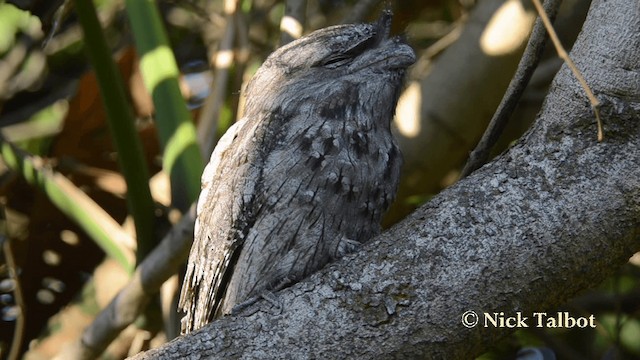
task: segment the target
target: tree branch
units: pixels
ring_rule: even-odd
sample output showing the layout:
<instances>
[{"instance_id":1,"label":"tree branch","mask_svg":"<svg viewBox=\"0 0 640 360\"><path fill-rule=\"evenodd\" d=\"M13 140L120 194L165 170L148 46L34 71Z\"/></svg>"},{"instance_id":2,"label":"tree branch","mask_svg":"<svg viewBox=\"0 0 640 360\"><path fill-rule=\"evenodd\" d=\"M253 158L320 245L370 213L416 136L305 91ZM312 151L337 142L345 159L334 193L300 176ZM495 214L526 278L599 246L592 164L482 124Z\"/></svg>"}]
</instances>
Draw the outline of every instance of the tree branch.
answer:
<instances>
[{"instance_id":1,"label":"tree branch","mask_svg":"<svg viewBox=\"0 0 640 360\"><path fill-rule=\"evenodd\" d=\"M623 0L595 0L580 37L574 46L572 57L602 101L607 137L599 144L594 133L595 120L583 91L565 65L558 75L536 123L517 145L494 161L445 191L358 252L332 264L302 282L275 294L281 309L274 309L270 302L260 301L237 316L223 318L192 334L134 358L138 359L161 358L236 358L308 358L321 353L324 358L379 358L394 357L467 358L479 354L512 330L480 326L469 329L461 325L461 315L468 310L506 313L542 311L558 306L581 290L592 287L613 272L640 248L640 92L640 3Z\"/></svg>"},{"instance_id":2,"label":"tree branch","mask_svg":"<svg viewBox=\"0 0 640 360\"><path fill-rule=\"evenodd\" d=\"M100 355L104 350L118 335L122 330L135 321L147 305L149 301L158 291L160 287L169 277L177 272L188 256L190 246L192 242L193 226L195 219L195 204L186 212L180 221L163 239L159 244L144 260L136 269L131 280L115 297L109 304L83 332L82 337L64 349L55 359L93 359Z\"/></svg>"},{"instance_id":3,"label":"tree branch","mask_svg":"<svg viewBox=\"0 0 640 360\"><path fill-rule=\"evenodd\" d=\"M488 159L491 150L498 140L514 111L532 76L540 61L545 47L547 34L542 20L538 19L535 24L530 36L527 46L508 88L482 137L470 155L461 173L460 177L465 177L486 163ZM561 4L561 0L545 0L545 11L553 21Z\"/></svg>"}]
</instances>

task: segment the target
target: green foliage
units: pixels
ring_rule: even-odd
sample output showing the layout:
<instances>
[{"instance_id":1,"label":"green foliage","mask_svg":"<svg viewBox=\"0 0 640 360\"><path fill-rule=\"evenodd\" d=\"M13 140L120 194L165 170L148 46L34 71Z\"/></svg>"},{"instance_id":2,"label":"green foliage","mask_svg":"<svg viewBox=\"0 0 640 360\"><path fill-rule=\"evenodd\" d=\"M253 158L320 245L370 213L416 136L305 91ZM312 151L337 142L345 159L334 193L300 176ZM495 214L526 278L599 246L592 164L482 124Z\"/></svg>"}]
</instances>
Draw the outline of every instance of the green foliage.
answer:
<instances>
[{"instance_id":1,"label":"green foliage","mask_svg":"<svg viewBox=\"0 0 640 360\"><path fill-rule=\"evenodd\" d=\"M152 250L157 241L154 223L154 206L148 184L149 178L148 170L143 157L142 147L134 126L134 118L126 97L123 84L112 58L92 4L89 0L79 0L75 2L78 16L84 32L86 49L97 76L103 101L108 117L108 122L117 149L119 154L118 159L127 184L127 198L130 211L134 219L137 238L137 257L138 263Z\"/></svg>"},{"instance_id":2,"label":"green foliage","mask_svg":"<svg viewBox=\"0 0 640 360\"><path fill-rule=\"evenodd\" d=\"M200 175L205 165L198 149L196 131L178 85L179 72L155 3L151 1L127 0L126 6L140 58L140 68L146 88L152 96L156 110L156 121L164 151L163 169L171 175L173 205L180 209L185 210L198 196L200 189Z\"/></svg>"}]
</instances>

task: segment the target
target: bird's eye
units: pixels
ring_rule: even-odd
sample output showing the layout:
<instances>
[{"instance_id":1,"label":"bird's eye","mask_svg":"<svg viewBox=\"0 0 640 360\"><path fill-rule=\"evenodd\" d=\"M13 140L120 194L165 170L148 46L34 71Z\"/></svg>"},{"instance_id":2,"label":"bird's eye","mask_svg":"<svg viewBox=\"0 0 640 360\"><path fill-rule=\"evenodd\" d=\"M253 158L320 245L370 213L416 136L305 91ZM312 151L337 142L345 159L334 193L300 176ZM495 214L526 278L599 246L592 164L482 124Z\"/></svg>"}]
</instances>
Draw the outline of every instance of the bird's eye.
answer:
<instances>
[{"instance_id":1,"label":"bird's eye","mask_svg":"<svg viewBox=\"0 0 640 360\"><path fill-rule=\"evenodd\" d=\"M349 55L350 56L355 57L363 53L367 50L376 47L378 40L376 36L375 35L370 37L369 37L358 43L345 52L345 55Z\"/></svg>"},{"instance_id":2,"label":"bird's eye","mask_svg":"<svg viewBox=\"0 0 640 360\"><path fill-rule=\"evenodd\" d=\"M348 63L353 59L350 55L342 53L337 53L339 54L333 54L330 56L324 59L317 64L317 66L320 66L330 68L335 68L344 65Z\"/></svg>"},{"instance_id":3,"label":"bird's eye","mask_svg":"<svg viewBox=\"0 0 640 360\"><path fill-rule=\"evenodd\" d=\"M332 54L327 57L316 64L316 66L320 66L328 68L334 68L345 65L352 61L355 58L367 50L375 46L377 40L373 37L370 37L358 43L352 47L343 52Z\"/></svg>"}]
</instances>

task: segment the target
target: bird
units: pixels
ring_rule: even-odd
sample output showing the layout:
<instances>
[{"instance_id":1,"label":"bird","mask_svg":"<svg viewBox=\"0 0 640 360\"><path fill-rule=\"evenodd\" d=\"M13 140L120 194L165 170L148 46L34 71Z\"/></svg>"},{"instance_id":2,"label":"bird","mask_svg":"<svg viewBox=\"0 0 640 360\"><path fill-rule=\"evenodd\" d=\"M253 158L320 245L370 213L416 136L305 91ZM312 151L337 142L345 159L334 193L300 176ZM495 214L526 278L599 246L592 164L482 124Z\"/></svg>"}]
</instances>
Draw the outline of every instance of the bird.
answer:
<instances>
[{"instance_id":1,"label":"bird","mask_svg":"<svg viewBox=\"0 0 640 360\"><path fill-rule=\"evenodd\" d=\"M376 22L337 25L317 30L276 50L261 65L245 89L246 102L243 116L220 139L202 175L202 187L198 202L193 244L189 256L178 307L186 314L182 320L182 333L187 334L232 311L239 304L294 284L331 262L353 251L381 231L381 217L395 198L400 176L402 156L391 132L391 124L407 68L415 62L415 52L402 36L390 36L392 13L386 9Z\"/></svg>"}]
</instances>

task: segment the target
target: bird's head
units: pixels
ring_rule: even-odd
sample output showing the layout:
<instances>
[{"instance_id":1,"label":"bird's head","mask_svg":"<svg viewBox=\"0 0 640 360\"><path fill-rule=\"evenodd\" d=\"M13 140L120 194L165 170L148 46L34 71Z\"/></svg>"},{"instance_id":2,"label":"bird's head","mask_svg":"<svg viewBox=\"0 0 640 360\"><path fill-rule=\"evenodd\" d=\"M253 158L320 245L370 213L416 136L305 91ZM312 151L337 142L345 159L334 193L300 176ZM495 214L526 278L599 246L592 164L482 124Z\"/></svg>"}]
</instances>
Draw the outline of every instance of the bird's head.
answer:
<instances>
[{"instance_id":1,"label":"bird's head","mask_svg":"<svg viewBox=\"0 0 640 360\"><path fill-rule=\"evenodd\" d=\"M399 37L389 37L392 15L390 11L385 11L377 22L369 24L355 24L339 25L320 29L282 47L270 55L255 74L246 91L247 97L246 114L256 111L268 111L276 107L286 108L288 104L302 103L311 100L323 101L328 96L340 96L339 92L344 92L346 86L353 90L362 85L367 86L372 101L376 101L376 97L391 99L394 107L406 68L415 62L415 54L412 48Z\"/></svg>"}]
</instances>

